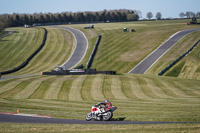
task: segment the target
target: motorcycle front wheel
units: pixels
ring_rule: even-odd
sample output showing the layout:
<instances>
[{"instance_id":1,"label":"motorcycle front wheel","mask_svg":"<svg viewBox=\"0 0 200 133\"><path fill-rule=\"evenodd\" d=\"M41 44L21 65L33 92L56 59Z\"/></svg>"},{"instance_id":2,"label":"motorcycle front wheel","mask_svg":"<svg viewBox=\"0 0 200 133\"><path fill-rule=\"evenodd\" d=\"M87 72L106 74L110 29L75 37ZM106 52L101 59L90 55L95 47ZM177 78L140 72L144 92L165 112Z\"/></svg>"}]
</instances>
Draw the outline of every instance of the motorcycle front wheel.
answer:
<instances>
[{"instance_id":1,"label":"motorcycle front wheel","mask_svg":"<svg viewBox=\"0 0 200 133\"><path fill-rule=\"evenodd\" d=\"M112 118L113 114L111 111L109 111L103 115L103 121L108 121Z\"/></svg>"},{"instance_id":2,"label":"motorcycle front wheel","mask_svg":"<svg viewBox=\"0 0 200 133\"><path fill-rule=\"evenodd\" d=\"M92 120L92 113L91 112L87 114L86 117L86 121L88 121Z\"/></svg>"}]
</instances>

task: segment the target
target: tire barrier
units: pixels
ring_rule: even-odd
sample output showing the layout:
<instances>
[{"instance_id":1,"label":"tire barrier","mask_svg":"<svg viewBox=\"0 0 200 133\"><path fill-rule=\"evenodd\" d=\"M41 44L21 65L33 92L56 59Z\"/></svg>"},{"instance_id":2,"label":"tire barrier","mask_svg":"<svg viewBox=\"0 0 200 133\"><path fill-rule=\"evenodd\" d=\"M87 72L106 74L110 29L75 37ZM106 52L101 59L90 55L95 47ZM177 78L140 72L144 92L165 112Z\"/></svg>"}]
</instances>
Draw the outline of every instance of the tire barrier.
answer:
<instances>
[{"instance_id":1,"label":"tire barrier","mask_svg":"<svg viewBox=\"0 0 200 133\"><path fill-rule=\"evenodd\" d=\"M166 72L177 63L188 54L197 46L200 41L199 39L188 51L183 54L178 58L175 60L164 69L159 73L158 72L158 76L161 76Z\"/></svg>"},{"instance_id":2,"label":"tire barrier","mask_svg":"<svg viewBox=\"0 0 200 133\"><path fill-rule=\"evenodd\" d=\"M20 65L12 69L6 71L0 72L2 76L3 75L4 75L16 72L17 71L18 71L26 66L33 58L43 47L45 44L47 36L47 30L45 28L41 28L44 29L45 33L44 31L44 35L43 40L41 44L36 51L25 60L25 62L24 62Z\"/></svg>"},{"instance_id":3,"label":"tire barrier","mask_svg":"<svg viewBox=\"0 0 200 133\"><path fill-rule=\"evenodd\" d=\"M96 71L96 69L73 69L71 70L63 70L57 71L53 70L50 72L43 72L40 74L45 75L88 75L101 74L116 75L116 72L114 71Z\"/></svg>"},{"instance_id":4,"label":"tire barrier","mask_svg":"<svg viewBox=\"0 0 200 133\"><path fill-rule=\"evenodd\" d=\"M86 69L90 69L91 66L95 55L97 51L99 44L101 40L101 35L98 35L98 37L96 41L95 46L90 57L86 67Z\"/></svg>"}]
</instances>

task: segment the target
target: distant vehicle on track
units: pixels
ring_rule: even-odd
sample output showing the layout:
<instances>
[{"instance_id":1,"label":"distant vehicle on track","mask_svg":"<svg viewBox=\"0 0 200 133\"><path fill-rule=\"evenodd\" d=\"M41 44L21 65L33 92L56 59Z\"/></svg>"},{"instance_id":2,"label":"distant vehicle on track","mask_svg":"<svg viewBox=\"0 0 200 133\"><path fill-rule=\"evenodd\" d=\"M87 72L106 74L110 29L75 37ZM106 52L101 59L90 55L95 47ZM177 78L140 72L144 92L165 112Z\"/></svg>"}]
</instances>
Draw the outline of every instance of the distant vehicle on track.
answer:
<instances>
[{"instance_id":1,"label":"distant vehicle on track","mask_svg":"<svg viewBox=\"0 0 200 133\"><path fill-rule=\"evenodd\" d=\"M194 16L190 22L190 24L198 24L196 16L195 18Z\"/></svg>"},{"instance_id":2,"label":"distant vehicle on track","mask_svg":"<svg viewBox=\"0 0 200 133\"><path fill-rule=\"evenodd\" d=\"M86 27L83 28L86 29L93 29L94 27L94 25L90 25Z\"/></svg>"}]
</instances>

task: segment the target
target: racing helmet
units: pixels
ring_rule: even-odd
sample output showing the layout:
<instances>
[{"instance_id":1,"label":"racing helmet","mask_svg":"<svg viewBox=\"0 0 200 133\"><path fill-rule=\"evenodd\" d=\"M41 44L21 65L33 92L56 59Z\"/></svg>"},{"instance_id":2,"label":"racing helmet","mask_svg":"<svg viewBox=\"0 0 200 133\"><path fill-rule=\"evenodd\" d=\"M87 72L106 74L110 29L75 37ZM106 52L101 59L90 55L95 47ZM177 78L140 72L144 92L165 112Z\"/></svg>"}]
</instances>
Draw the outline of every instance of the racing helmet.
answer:
<instances>
[{"instance_id":1,"label":"racing helmet","mask_svg":"<svg viewBox=\"0 0 200 133\"><path fill-rule=\"evenodd\" d=\"M112 106L112 105L110 101L106 99L105 101L104 99L104 103L107 104L105 105L109 107Z\"/></svg>"}]
</instances>

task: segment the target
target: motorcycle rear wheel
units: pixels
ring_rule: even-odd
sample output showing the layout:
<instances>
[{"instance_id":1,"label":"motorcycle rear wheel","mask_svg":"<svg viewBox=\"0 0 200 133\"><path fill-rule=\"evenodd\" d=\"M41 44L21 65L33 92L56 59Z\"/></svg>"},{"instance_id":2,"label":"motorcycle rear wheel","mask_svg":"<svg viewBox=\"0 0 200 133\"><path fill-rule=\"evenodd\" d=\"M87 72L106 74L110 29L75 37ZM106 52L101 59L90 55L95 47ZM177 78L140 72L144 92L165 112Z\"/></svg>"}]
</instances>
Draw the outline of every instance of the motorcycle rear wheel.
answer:
<instances>
[{"instance_id":1,"label":"motorcycle rear wheel","mask_svg":"<svg viewBox=\"0 0 200 133\"><path fill-rule=\"evenodd\" d=\"M92 120L92 113L91 112L87 114L86 117L86 121L88 121Z\"/></svg>"},{"instance_id":2,"label":"motorcycle rear wheel","mask_svg":"<svg viewBox=\"0 0 200 133\"><path fill-rule=\"evenodd\" d=\"M110 110L109 112L108 110L107 115L103 115L103 121L109 121L113 116L113 114Z\"/></svg>"}]
</instances>

